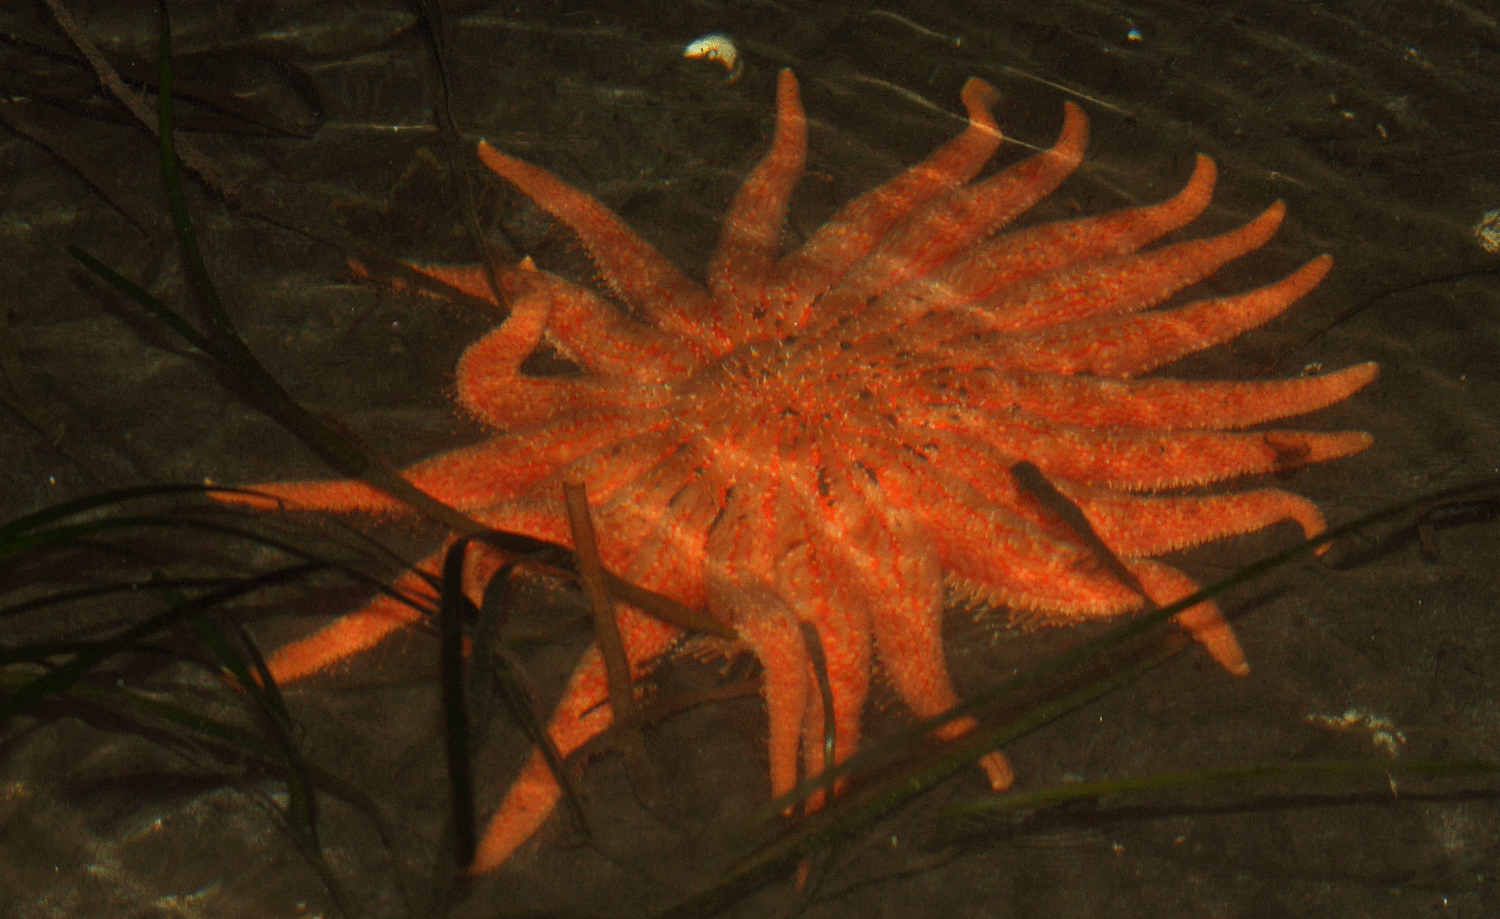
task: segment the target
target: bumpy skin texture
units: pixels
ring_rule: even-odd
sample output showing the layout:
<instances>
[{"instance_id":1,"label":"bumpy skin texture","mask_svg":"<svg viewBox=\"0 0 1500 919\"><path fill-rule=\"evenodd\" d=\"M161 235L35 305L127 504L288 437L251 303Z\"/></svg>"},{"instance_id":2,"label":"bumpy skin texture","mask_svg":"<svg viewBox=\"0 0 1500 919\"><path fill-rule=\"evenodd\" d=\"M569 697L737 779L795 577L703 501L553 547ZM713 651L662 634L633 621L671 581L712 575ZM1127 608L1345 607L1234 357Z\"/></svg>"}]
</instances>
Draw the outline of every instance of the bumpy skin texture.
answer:
<instances>
[{"instance_id":1,"label":"bumpy skin texture","mask_svg":"<svg viewBox=\"0 0 1500 919\"><path fill-rule=\"evenodd\" d=\"M1280 204L1225 235L1139 251L1196 218L1209 203L1216 170L1203 156L1182 192L1160 204L996 235L998 229L1059 186L1083 158L1088 122L1069 104L1056 146L981 181L973 181L1002 141L988 110L995 91L977 79L963 89L969 127L925 161L850 203L794 252L780 252L788 200L805 167L806 124L793 74L780 74L775 139L731 204L703 286L682 273L599 202L546 171L479 144L481 161L576 233L624 310L594 291L521 263L500 272L509 318L466 351L456 373L461 404L501 433L407 469L413 484L490 526L568 544L561 481L583 481L590 492L605 564L624 577L731 623L764 666L772 794L821 769L823 709L800 622L814 627L827 662L840 762L855 750L874 658L915 714L932 717L956 704L939 633L946 592L1012 609L1031 621L1055 623L1125 614L1144 605L1055 517L1017 486L1009 467L1026 459L1077 505L1158 605L1196 590L1190 579L1153 556L1291 519L1310 537L1325 527L1311 502L1277 489L1215 494L1143 494L1340 458L1369 446L1367 434L1243 429L1337 403L1375 378L1373 363L1319 376L1268 382L1184 382L1139 376L1182 356L1225 342L1279 314L1320 281L1332 262L1321 256L1278 283L1245 294L1156 311L1151 308L1270 239L1284 214ZM368 648L418 614L384 596L271 657L275 678L293 681ZM550 815L560 792L539 754L534 754L490 823L470 872L485 872L504 862ZM564 756L611 724L604 668L596 647L578 665L549 726ZM357 481L256 485L275 502L331 511L400 512L397 502ZM679 637L675 629L625 606L620 619L627 655L637 678ZM1210 602L1177 618L1231 674L1249 670L1233 633ZM528 378L518 368L544 339L584 371L574 378ZM476 296L494 298L479 268L424 267L429 275ZM996 788L1011 784L1009 764L996 752L982 762ZM471 575L476 594L498 560L489 556ZM431 591L413 574L398 585L420 597ZM962 719L944 729L952 737L972 727Z\"/></svg>"}]
</instances>

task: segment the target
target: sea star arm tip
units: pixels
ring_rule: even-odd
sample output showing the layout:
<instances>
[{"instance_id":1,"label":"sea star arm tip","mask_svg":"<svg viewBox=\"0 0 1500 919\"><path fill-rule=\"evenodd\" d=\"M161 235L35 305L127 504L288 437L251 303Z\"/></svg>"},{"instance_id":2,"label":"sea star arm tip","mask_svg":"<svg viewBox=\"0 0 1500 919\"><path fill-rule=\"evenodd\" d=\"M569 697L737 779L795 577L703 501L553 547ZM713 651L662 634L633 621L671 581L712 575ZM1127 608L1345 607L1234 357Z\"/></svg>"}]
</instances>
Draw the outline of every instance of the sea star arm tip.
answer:
<instances>
[{"instance_id":1,"label":"sea star arm tip","mask_svg":"<svg viewBox=\"0 0 1500 919\"><path fill-rule=\"evenodd\" d=\"M1000 94L991 84L977 77L970 77L961 89L960 97L972 128L992 134L998 140L1001 136L1001 132L990 111L1000 101Z\"/></svg>"}]
</instances>

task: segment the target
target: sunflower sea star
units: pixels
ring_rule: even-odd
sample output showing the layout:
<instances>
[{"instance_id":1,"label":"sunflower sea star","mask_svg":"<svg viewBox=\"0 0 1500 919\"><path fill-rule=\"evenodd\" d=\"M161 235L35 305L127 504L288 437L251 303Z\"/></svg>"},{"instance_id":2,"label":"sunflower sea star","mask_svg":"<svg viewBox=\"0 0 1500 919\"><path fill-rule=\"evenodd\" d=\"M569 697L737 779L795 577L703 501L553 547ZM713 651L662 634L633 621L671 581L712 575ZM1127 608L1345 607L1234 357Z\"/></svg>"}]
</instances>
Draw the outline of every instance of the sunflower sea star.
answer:
<instances>
[{"instance_id":1,"label":"sunflower sea star","mask_svg":"<svg viewBox=\"0 0 1500 919\"><path fill-rule=\"evenodd\" d=\"M537 269L528 259L499 273L510 317L465 352L456 373L461 404L502 433L412 466L405 474L418 487L493 527L569 544L560 483L581 480L589 489L606 565L624 577L730 623L763 664L772 794L821 769L823 707L800 624L816 629L832 687L837 761L855 751L874 657L917 716L935 716L956 704L940 639L945 590L1049 624L1129 613L1144 602L1015 481L1010 467L1028 460L1077 506L1156 603L1167 604L1195 590L1193 581L1153 556L1291 519L1310 537L1325 527L1312 503L1283 491L1142 495L1347 456L1371 444L1367 434L1237 430L1336 404L1375 378L1373 363L1319 376L1268 382L1186 382L1137 376L1233 337L1278 315L1323 279L1332 261L1320 256L1280 282L1248 293L1154 311L1150 308L1270 239L1284 215L1279 202L1243 227L1213 238L1138 250L1195 219L1210 202L1216 169L1201 155L1184 190L1161 204L995 235L996 230L1054 190L1082 161L1087 118L1069 103L1056 146L981 181L972 181L1002 141L989 112L995 90L976 78L962 90L969 126L928 159L847 205L791 254L779 252L789 199L805 168L806 124L794 75L780 73L774 141L732 201L703 286L686 276L599 202L547 172L479 143L479 159L575 233L623 309L591 290ZM273 654L269 668L278 681L295 680L362 651L419 615L385 596ZM543 759L535 751L490 823L470 872L496 868L545 821L560 793ZM603 662L592 647L575 670L548 728L564 756L611 724ZM396 501L357 481L256 485L269 498L236 500L336 511L400 512ZM634 677L645 673L681 632L626 605L620 625ZM1178 621L1232 674L1249 671L1234 635L1211 602L1179 614ZM544 340L580 367L581 376L529 378L519 365ZM495 299L481 269L430 266L424 272L470 294ZM1010 766L998 751L981 762L995 788L1011 784ZM467 585L476 594L499 560L489 557ZM397 586L430 597L425 580L410 573ZM955 737L973 725L960 719L942 732Z\"/></svg>"}]
</instances>

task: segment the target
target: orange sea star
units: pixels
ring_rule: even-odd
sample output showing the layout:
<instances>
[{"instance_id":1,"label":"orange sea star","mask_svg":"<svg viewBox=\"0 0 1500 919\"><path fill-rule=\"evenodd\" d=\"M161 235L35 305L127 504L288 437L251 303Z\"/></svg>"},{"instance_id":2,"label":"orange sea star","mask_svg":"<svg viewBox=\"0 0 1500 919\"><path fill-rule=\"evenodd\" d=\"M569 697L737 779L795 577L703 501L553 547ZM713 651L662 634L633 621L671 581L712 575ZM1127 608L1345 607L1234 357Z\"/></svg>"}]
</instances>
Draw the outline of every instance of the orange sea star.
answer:
<instances>
[{"instance_id":1,"label":"orange sea star","mask_svg":"<svg viewBox=\"0 0 1500 919\"><path fill-rule=\"evenodd\" d=\"M791 254L779 252L788 202L805 166L806 124L793 74L780 74L774 142L732 201L703 285L686 276L599 202L544 170L479 144L481 161L574 231L625 311L593 291L520 262L497 277L511 315L464 354L456 373L461 404L501 432L479 444L444 453L406 470L411 483L490 526L568 544L560 482L583 481L591 494L605 563L621 576L731 623L763 664L772 794L780 795L821 768L823 709L801 623L815 627L830 677L838 761L855 751L874 657L902 699L923 718L956 704L940 639L945 590L1052 623L1139 610L1144 601L1012 478L1011 466L1029 460L1074 503L1157 604L1194 592L1193 581L1153 556L1291 519L1310 537L1325 527L1311 502L1278 489L1214 495L1138 495L1347 456L1371 443L1363 432L1232 431L1335 404L1375 378L1373 363L1325 375L1270 382L1185 382L1137 376L1268 321L1317 284L1332 264L1321 256L1278 283L1249 293L1157 311L1150 308L1270 239L1284 214L1280 203L1232 233L1137 251L1194 219L1209 203L1216 171L1202 156L1184 190L1165 203L994 235L996 230L1055 189L1082 160L1087 118L1069 103L1056 146L979 182L972 181L1002 141L988 110L995 91L976 79L963 88L969 127L922 163L849 204ZM419 614L384 596L270 658L276 679L292 681L369 647ZM470 871L497 867L542 824L560 793L541 756L534 753L491 822ZM575 670L548 728L564 756L611 724L603 664L593 647ZM332 511L401 511L397 502L357 481L257 485L275 499ZM1200 604L1177 619L1232 674L1249 670L1233 634L1212 604ZM633 674L641 676L680 633L625 606L620 623ZM531 378L519 366L544 339L581 369L579 376ZM483 272L474 268L426 268L431 275L471 294L493 298ZM982 762L996 788L1011 783L1005 758L994 752ZM472 576L471 592L495 569L493 559ZM432 595L416 573L399 586ZM954 737L972 726L959 719L942 732Z\"/></svg>"}]
</instances>

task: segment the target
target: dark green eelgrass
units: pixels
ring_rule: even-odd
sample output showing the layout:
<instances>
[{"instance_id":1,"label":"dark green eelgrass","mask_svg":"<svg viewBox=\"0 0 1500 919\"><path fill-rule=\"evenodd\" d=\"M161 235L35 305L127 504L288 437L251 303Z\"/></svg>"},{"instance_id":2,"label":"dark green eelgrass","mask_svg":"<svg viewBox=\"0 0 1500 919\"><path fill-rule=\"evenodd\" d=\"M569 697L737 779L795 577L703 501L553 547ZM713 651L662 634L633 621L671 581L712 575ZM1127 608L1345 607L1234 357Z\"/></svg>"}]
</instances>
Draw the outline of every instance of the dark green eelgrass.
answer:
<instances>
[{"instance_id":1,"label":"dark green eelgrass","mask_svg":"<svg viewBox=\"0 0 1500 919\"><path fill-rule=\"evenodd\" d=\"M472 727L474 716L469 700L470 674L466 672L465 634L473 634L473 675L480 686L492 686L530 741L539 749L562 789L562 805L586 838L590 835L581 806L554 744L530 703L525 690L503 654L489 654L489 628L478 626L479 612L464 591L466 557L473 540L523 551L501 565L492 578L502 589L496 620L503 620L509 615L512 581L518 565L527 562L559 561L567 554L560 548L499 531L457 538L446 550L440 587L439 624L443 719L450 794L450 833L456 870L471 864L476 847L474 787L472 768Z\"/></svg>"},{"instance_id":2,"label":"dark green eelgrass","mask_svg":"<svg viewBox=\"0 0 1500 919\"><path fill-rule=\"evenodd\" d=\"M1304 779L1351 780L1375 779L1387 782L1398 776L1426 777L1491 775L1500 773L1500 762L1471 759L1465 760L1369 761L1345 761L1259 765L1213 768L1188 772L1165 773L1114 780L1075 783L1034 791L995 795L952 806L947 811L952 816L981 816L1042 809L1082 800L1165 791L1184 791L1220 786L1236 786Z\"/></svg>"},{"instance_id":3,"label":"dark green eelgrass","mask_svg":"<svg viewBox=\"0 0 1500 919\"><path fill-rule=\"evenodd\" d=\"M450 796L450 809L455 863L461 866L472 863L476 844L469 716L464 667L464 632L466 622L477 620L478 611L463 590L464 567L468 538L459 538L448 550L445 556L439 612L439 624L442 672L442 702Z\"/></svg>"},{"instance_id":4,"label":"dark green eelgrass","mask_svg":"<svg viewBox=\"0 0 1500 919\"><path fill-rule=\"evenodd\" d=\"M258 649L233 619L209 618L236 599L274 587L301 582L310 575L334 570L368 585L381 587L380 582L355 568L246 527L215 519L123 512L130 503L210 490L204 486L171 485L127 488L66 502L0 526L0 559L13 567L34 558L46 562L63 549L121 554L110 537L176 530L188 531L197 542L209 535L264 547L292 557L295 562L254 576L167 577L154 570L146 577L57 591L0 607L0 623L86 600L159 596L162 609L113 632L78 639L0 645L0 724L6 724L44 698L65 698L112 713L125 730L156 734L166 721L193 747L213 749L285 776L288 798L282 813L293 841L322 880L336 907L345 915L355 915L347 895L322 857L316 828L315 787L349 801L371 818L388 848L392 838L374 803L333 776L305 762L297 748L288 711ZM226 672L250 703L261 731L260 735L154 699L127 686L91 679L109 660L143 652L170 653L154 643L184 628L195 634L222 672ZM240 781L238 776L225 776L226 784Z\"/></svg>"},{"instance_id":5,"label":"dark green eelgrass","mask_svg":"<svg viewBox=\"0 0 1500 919\"><path fill-rule=\"evenodd\" d=\"M117 722L143 732L158 730L164 720L192 739L276 769L287 778L288 802L284 815L293 838L326 883L331 897L342 912L349 914L347 898L319 854L312 790L315 783L339 788L303 761L292 739L288 714L258 652L244 635L229 636L206 615L245 595L297 581L334 566L305 555L299 561L252 577L169 578L155 572L143 579L63 591L0 608L1 621L76 601L106 599L112 594L160 597L163 609L111 634L67 641L37 642L0 647L0 683L8 690L0 700L0 724L6 724L44 698L63 697L112 712ZM215 660L244 688L269 739L159 701L127 688L101 689L84 681L110 659L138 652L183 626L196 633ZM136 500L184 492L188 486L132 488L81 499L41 511L0 527L0 557L14 564L28 557L70 548L98 550L104 537L175 528L241 539L284 550L286 545L242 528L211 521L196 521L151 514L107 515L106 510ZM80 513L95 519L73 522Z\"/></svg>"}]
</instances>

